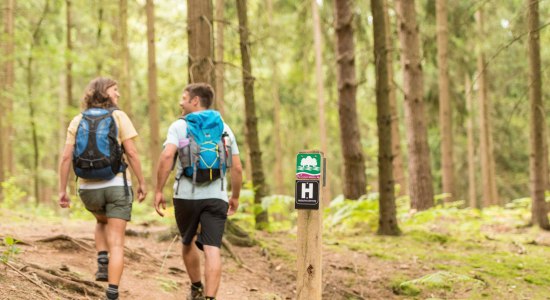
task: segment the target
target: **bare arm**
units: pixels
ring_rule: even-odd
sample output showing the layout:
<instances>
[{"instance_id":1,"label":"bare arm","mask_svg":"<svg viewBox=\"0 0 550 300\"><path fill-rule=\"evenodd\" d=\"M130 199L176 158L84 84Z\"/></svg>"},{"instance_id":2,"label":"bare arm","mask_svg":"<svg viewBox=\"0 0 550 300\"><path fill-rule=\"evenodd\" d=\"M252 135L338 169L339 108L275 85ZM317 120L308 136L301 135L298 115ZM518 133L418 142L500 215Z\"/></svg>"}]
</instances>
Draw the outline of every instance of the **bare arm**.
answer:
<instances>
[{"instance_id":1,"label":"bare arm","mask_svg":"<svg viewBox=\"0 0 550 300\"><path fill-rule=\"evenodd\" d=\"M68 207L70 206L70 202L69 198L66 193L67 186L69 173L74 149L74 145L66 144L63 150L59 165L59 180L58 187L59 205L64 208Z\"/></svg>"},{"instance_id":2,"label":"bare arm","mask_svg":"<svg viewBox=\"0 0 550 300\"><path fill-rule=\"evenodd\" d=\"M129 164L132 169L138 180L138 201L140 202L144 200L146 195L146 189L144 177L142 171L141 165L138 154L137 149L133 140L132 139L128 139L123 142L124 150L126 155L128 159Z\"/></svg>"},{"instance_id":3,"label":"bare arm","mask_svg":"<svg viewBox=\"0 0 550 300\"><path fill-rule=\"evenodd\" d=\"M232 156L232 166L230 170L231 178L231 183L232 193L231 197L229 201L229 206L228 215L231 215L235 213L239 205L239 198L241 189L242 181L242 165L238 154Z\"/></svg>"},{"instance_id":4,"label":"bare arm","mask_svg":"<svg viewBox=\"0 0 550 300\"><path fill-rule=\"evenodd\" d=\"M157 173L157 184L155 190L155 201L154 205L157 212L160 216L164 216L160 209L160 204L164 210L166 207L165 200L162 191L165 185L171 171L175 156L177 151L177 147L172 144L167 144L161 154L159 158L158 168Z\"/></svg>"}]
</instances>

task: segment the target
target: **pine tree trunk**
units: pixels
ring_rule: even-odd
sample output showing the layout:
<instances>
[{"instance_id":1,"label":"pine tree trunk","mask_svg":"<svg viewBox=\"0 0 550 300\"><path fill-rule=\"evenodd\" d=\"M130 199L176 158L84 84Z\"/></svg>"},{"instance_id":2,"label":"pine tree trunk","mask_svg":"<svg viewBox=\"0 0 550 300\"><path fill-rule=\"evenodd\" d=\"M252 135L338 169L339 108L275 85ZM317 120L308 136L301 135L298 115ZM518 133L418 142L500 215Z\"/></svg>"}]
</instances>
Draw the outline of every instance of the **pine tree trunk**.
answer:
<instances>
[{"instance_id":1,"label":"pine tree trunk","mask_svg":"<svg viewBox=\"0 0 550 300\"><path fill-rule=\"evenodd\" d=\"M215 7L216 32L215 49L215 56L216 60L215 65L215 108L224 116L224 48L224 27L225 29L224 10L225 0L216 0Z\"/></svg>"},{"instance_id":2,"label":"pine tree trunk","mask_svg":"<svg viewBox=\"0 0 550 300\"><path fill-rule=\"evenodd\" d=\"M275 156L275 183L276 193L281 195L284 194L284 185L283 162L283 149L281 137L281 131L282 133L280 112L281 110L279 88L279 69L277 63L277 58L273 52L269 57L273 72L271 80L271 92L273 103L273 107L274 125L273 132ZM268 27L270 28L271 42L271 47L276 47L277 43L275 36L277 29L273 23L273 6L272 0L267 0L268 20Z\"/></svg>"},{"instance_id":3,"label":"pine tree trunk","mask_svg":"<svg viewBox=\"0 0 550 300\"><path fill-rule=\"evenodd\" d=\"M545 199L546 177L544 166L544 160L549 159L544 154L544 135L546 131L544 108L542 97L541 62L540 50L539 15L539 0L525 0L528 7L528 33L529 80L530 118L530 143L531 147L530 162L531 195L532 201L532 222L537 225L546 230L550 230Z\"/></svg>"},{"instance_id":4,"label":"pine tree trunk","mask_svg":"<svg viewBox=\"0 0 550 300\"><path fill-rule=\"evenodd\" d=\"M196 83L201 82L211 84L213 87L215 84L215 68L213 59L214 55L212 46L213 30L213 8L211 0L187 0L188 26L188 42L189 56L188 61L189 83Z\"/></svg>"},{"instance_id":5,"label":"pine tree trunk","mask_svg":"<svg viewBox=\"0 0 550 300\"><path fill-rule=\"evenodd\" d=\"M314 38L315 51L316 71L317 93L319 117L319 134L321 142L321 149L325 156L326 157L330 157L328 150L328 142L326 125L325 106L325 99L323 63L322 48L323 50L322 28L319 13L319 6L316 0L311 0L313 16ZM326 199L326 206L332 198L330 180L331 176L329 174L325 174L327 177L324 195L324 199ZM329 169L327 167L325 172L329 173Z\"/></svg>"},{"instance_id":6,"label":"pine tree trunk","mask_svg":"<svg viewBox=\"0 0 550 300\"><path fill-rule=\"evenodd\" d=\"M389 97L390 109L392 116L392 141L393 167L395 183L399 185L399 195L403 195L407 194L408 188L401 147L401 142L399 124L399 115L397 107L396 90L394 79L394 74L393 53L395 48L392 36L391 24L388 12L388 5L387 0L383 2L384 15L386 27L386 42L389 55L387 55L387 62L388 66L387 68L389 88L389 92L388 97Z\"/></svg>"},{"instance_id":7,"label":"pine tree trunk","mask_svg":"<svg viewBox=\"0 0 550 300\"><path fill-rule=\"evenodd\" d=\"M66 0L66 50L67 54L66 67L66 83L65 81L66 87L66 107L73 107L73 100L72 87L73 83L72 72L72 48L73 50L72 41L72 31L71 33L72 25L72 17L71 0ZM61 124L64 124L66 129L69 126L68 121L65 121Z\"/></svg>"},{"instance_id":8,"label":"pine tree trunk","mask_svg":"<svg viewBox=\"0 0 550 300\"><path fill-rule=\"evenodd\" d=\"M472 88L470 78L467 73L465 76L465 93L467 114L468 114L466 125L467 134L468 172L469 201L468 201L470 208L479 208L477 201L475 170L476 163L475 162L475 154L474 131L474 115L472 99Z\"/></svg>"},{"instance_id":9,"label":"pine tree trunk","mask_svg":"<svg viewBox=\"0 0 550 300\"><path fill-rule=\"evenodd\" d=\"M150 130L149 149L151 160L151 175L156 173L158 157L160 156L161 149L161 145L159 129L159 103L157 89L157 74L156 57L155 34L155 9L154 0L146 0L147 25L148 67L148 96L149 104L148 109ZM156 176L152 175L152 180L153 186L156 185Z\"/></svg>"},{"instance_id":10,"label":"pine tree trunk","mask_svg":"<svg viewBox=\"0 0 550 300\"><path fill-rule=\"evenodd\" d=\"M427 137L426 119L424 110L423 97L423 77L420 52L419 29L416 19L415 0L398 0L396 3L399 33L399 37L403 51L402 56L403 73L404 75L403 85L405 104L405 115L407 131L409 162L409 188L412 208L420 211L432 207L434 203L433 194L432 178Z\"/></svg>"},{"instance_id":11,"label":"pine tree trunk","mask_svg":"<svg viewBox=\"0 0 550 300\"><path fill-rule=\"evenodd\" d=\"M100 47L102 44L103 22L104 15L104 11L103 0L99 0L98 3L98 20L96 32L96 47ZM102 74L103 66L103 59L97 59L96 62L96 76L100 76Z\"/></svg>"},{"instance_id":12,"label":"pine tree trunk","mask_svg":"<svg viewBox=\"0 0 550 300\"><path fill-rule=\"evenodd\" d=\"M487 95L487 70L485 64L485 58L484 51L480 49L477 60L478 76L479 102L480 140L481 171L483 194L483 206L486 207L499 204L498 196L496 188L496 183L494 175L494 166L492 150L491 121L490 123L490 102ZM480 39L485 37L484 28L483 14L480 9L476 14Z\"/></svg>"},{"instance_id":13,"label":"pine tree trunk","mask_svg":"<svg viewBox=\"0 0 550 300\"><path fill-rule=\"evenodd\" d=\"M132 108L132 103L130 81L130 54L128 44L128 28L127 24L128 14L128 9L127 0L119 0L119 29L116 31L119 31L119 55L121 71L118 80L118 84L121 96L120 103L123 111L131 118L133 117Z\"/></svg>"},{"instance_id":14,"label":"pine tree trunk","mask_svg":"<svg viewBox=\"0 0 550 300\"><path fill-rule=\"evenodd\" d=\"M439 97L439 119L440 127L441 149L442 174L443 188L442 192L451 195L444 200L448 202L455 200L454 181L453 142L452 121L452 114L449 85L448 50L448 32L447 9L447 0L436 0L437 46L438 75Z\"/></svg>"},{"instance_id":15,"label":"pine tree trunk","mask_svg":"<svg viewBox=\"0 0 550 300\"><path fill-rule=\"evenodd\" d=\"M4 55L5 59L4 64L4 90L5 94L3 99L4 103L3 112L5 116L3 126L3 145L4 177L13 176L15 172L15 161L12 143L14 139L13 116L13 97L11 94L13 91L15 78L14 67L15 58L14 55L14 47L15 43L14 36L14 24L15 4L15 0L5 0L4 17L4 26L5 42Z\"/></svg>"},{"instance_id":16,"label":"pine tree trunk","mask_svg":"<svg viewBox=\"0 0 550 300\"><path fill-rule=\"evenodd\" d=\"M401 232L398 227L396 215L396 209L392 161L393 157L392 150L392 118L389 99L390 86L388 80L388 66L387 59L389 55L386 36L386 19L384 15L384 4L385 0L371 0L371 7L373 19L374 53L376 73L376 93L378 134L379 144L378 166L379 174L379 221L378 234L383 235L397 235Z\"/></svg>"},{"instance_id":17,"label":"pine tree trunk","mask_svg":"<svg viewBox=\"0 0 550 300\"><path fill-rule=\"evenodd\" d=\"M337 71L338 81L339 114L341 138L341 144L344 163L343 191L344 195L347 199L357 199L362 195L366 194L366 181L365 162L361 145L360 133L357 116L356 101L356 92L357 84L355 76L355 63L354 40L352 23L353 17L352 11L353 2L349 0L335 0L335 20L336 42Z\"/></svg>"},{"instance_id":18,"label":"pine tree trunk","mask_svg":"<svg viewBox=\"0 0 550 300\"><path fill-rule=\"evenodd\" d=\"M254 89L254 82L255 78L252 75L252 70L250 52L249 32L247 14L247 5L246 0L236 0L239 23L240 48L241 52L243 84L245 103L245 110L247 133L246 131L248 147L250 151L252 174L252 180L255 192L254 201L258 208L259 213L257 213L255 218L256 222L256 229L265 229L269 225L268 216L268 211L261 209L261 202L263 197L267 196L268 192L262 165L262 160L257 125L257 118L255 110Z\"/></svg>"}]
</instances>

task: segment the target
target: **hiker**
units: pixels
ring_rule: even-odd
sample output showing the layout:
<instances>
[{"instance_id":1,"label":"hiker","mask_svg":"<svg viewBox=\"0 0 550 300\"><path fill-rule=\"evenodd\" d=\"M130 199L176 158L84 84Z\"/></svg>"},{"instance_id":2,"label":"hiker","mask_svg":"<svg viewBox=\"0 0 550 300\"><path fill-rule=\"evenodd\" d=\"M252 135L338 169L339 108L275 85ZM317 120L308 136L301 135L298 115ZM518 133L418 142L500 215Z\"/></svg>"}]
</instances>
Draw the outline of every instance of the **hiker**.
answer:
<instances>
[{"instance_id":1,"label":"hiker","mask_svg":"<svg viewBox=\"0 0 550 300\"><path fill-rule=\"evenodd\" d=\"M126 158L138 181L137 198L141 203L146 197L146 187L138 155L134 141L138 134L127 114L118 109L119 91L115 80L100 77L90 81L83 98L83 112L73 118L67 130L67 137L59 168L59 205L63 208L70 207L70 199L66 192L68 178L71 161L79 183L78 193L87 210L93 214L97 221L95 229L95 243L98 255L98 269L95 275L97 281L106 281L109 285L106 291L107 299L118 299L118 288L123 270L125 232L127 221L130 221L133 198L132 185L125 160Z\"/></svg>"},{"instance_id":2,"label":"hiker","mask_svg":"<svg viewBox=\"0 0 550 300\"><path fill-rule=\"evenodd\" d=\"M166 203L162 192L177 156L177 167L173 198L176 220L183 244L182 255L191 283L190 293L187 299L215 299L221 278L221 258L220 251L226 218L236 212L239 204L238 200L242 182L242 168L237 144L233 132L222 120L219 112L209 109L213 102L214 94L212 87L204 83L195 83L187 86L184 90L179 104L183 110L183 115L169 127L163 151L160 156L157 174L157 184L155 192L155 208L160 216L164 216L162 209L166 209ZM205 262L205 287L201 283L200 255L199 248L204 252ZM226 188L227 182L223 178L228 167L230 171L232 192L229 200Z\"/></svg>"}]
</instances>

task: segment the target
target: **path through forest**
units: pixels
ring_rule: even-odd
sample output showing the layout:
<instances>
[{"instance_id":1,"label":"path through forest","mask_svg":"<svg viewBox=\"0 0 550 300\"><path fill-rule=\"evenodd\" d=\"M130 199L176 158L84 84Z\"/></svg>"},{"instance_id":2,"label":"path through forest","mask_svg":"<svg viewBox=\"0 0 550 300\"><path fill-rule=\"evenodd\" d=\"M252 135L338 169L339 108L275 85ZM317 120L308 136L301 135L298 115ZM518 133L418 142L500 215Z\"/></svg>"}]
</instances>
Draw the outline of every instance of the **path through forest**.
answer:
<instances>
[{"instance_id":1,"label":"path through forest","mask_svg":"<svg viewBox=\"0 0 550 300\"><path fill-rule=\"evenodd\" d=\"M93 243L94 222L86 221L38 222L28 221L0 225L2 235L15 237L22 242L17 246L22 251L9 261L12 267L0 267L0 299L101 299L106 284L91 281L96 267ZM185 299L189 283L181 257L179 240L175 243L168 227L139 224L128 224L125 267L121 288L121 299ZM256 236L262 245L248 248L232 246L232 250L243 261L240 266L227 250L223 252L223 274L218 299L295 299L295 238L287 234L275 234L261 233ZM324 255L324 299L347 299L353 296L357 299L389 299L394 297L381 274L385 273L388 266L374 264L367 259L367 255L344 249L340 252L326 251Z\"/></svg>"}]
</instances>

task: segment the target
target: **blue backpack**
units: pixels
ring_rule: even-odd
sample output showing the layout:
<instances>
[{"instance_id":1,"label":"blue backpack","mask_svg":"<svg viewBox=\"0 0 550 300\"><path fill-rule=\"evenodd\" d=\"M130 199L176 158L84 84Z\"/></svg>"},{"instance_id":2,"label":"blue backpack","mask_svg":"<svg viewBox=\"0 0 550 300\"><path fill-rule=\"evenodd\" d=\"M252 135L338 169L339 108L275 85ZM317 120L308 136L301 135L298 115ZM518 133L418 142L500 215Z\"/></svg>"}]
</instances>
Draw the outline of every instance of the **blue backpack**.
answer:
<instances>
[{"instance_id":1,"label":"blue backpack","mask_svg":"<svg viewBox=\"0 0 550 300\"><path fill-rule=\"evenodd\" d=\"M218 111L210 110L205 110L188 114L179 118L186 121L187 125L187 138L190 140L188 144L178 149L178 154L183 171L182 175L192 179L193 185L193 193L196 183L210 182L220 178L222 179L222 191L223 189L223 179L227 168L231 167L231 148L228 135L224 130L224 124ZM181 176L177 179L179 184Z\"/></svg>"},{"instance_id":2,"label":"blue backpack","mask_svg":"<svg viewBox=\"0 0 550 300\"><path fill-rule=\"evenodd\" d=\"M92 108L82 112L82 118L78 126L75 139L75 146L73 154L73 168L76 176L84 179L109 180L115 177L117 173L123 172L124 178L124 183L127 191L127 184L125 171L127 166L124 162L122 156L124 151L122 145L118 143L118 128L113 116L113 112L116 108L107 109L97 108Z\"/></svg>"}]
</instances>

